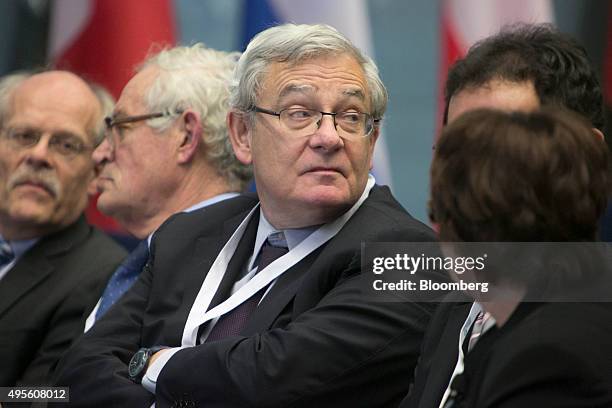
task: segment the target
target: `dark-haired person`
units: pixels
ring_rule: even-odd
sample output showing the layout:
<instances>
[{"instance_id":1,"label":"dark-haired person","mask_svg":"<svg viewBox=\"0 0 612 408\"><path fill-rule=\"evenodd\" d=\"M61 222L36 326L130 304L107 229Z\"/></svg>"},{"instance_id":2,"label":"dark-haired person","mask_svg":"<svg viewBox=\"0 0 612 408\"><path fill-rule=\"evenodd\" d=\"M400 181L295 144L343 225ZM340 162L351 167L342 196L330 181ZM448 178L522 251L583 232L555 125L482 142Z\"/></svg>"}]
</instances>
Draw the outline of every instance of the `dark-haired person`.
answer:
<instances>
[{"instance_id":1,"label":"dark-haired person","mask_svg":"<svg viewBox=\"0 0 612 408\"><path fill-rule=\"evenodd\" d=\"M479 110L466 113L447 127L440 138L431 169L430 214L440 228L440 240L450 242L534 242L538 241L584 243L596 240L597 222L606 207L609 189L609 156L605 141L593 136L590 122L571 112L547 109L531 113ZM476 278L491 282L501 289L511 289L514 296L494 296L479 303L494 322L494 328L483 333L465 358L464 371L453 380L452 391L445 402L445 407L511 408L534 407L612 407L612 359L609 354L612 335L612 304L592 297L593 302L552 302L550 297L534 297L529 294L542 293L537 282L547 278L555 283L555 287L575 290L582 280L610 282L610 268L593 269L576 262L571 274L562 274L559 264L554 268L533 269L528 273L500 265L475 272Z\"/></svg>"},{"instance_id":2,"label":"dark-haired person","mask_svg":"<svg viewBox=\"0 0 612 408\"><path fill-rule=\"evenodd\" d=\"M450 69L445 86L445 108L444 125L450 124L465 112L479 108L491 108L509 111L531 111L542 106L556 106L579 113L590 121L594 137L601 138L604 121L602 91L596 74L583 47L570 37L549 25L520 24L504 28L498 33L475 44L463 59L458 60ZM449 394L451 380L462 368L464 354L468 351L465 346L470 336L474 321L482 318L483 313L478 304L465 304L448 302L439 307L426 333L414 383L402 407L438 408Z\"/></svg>"}]
</instances>

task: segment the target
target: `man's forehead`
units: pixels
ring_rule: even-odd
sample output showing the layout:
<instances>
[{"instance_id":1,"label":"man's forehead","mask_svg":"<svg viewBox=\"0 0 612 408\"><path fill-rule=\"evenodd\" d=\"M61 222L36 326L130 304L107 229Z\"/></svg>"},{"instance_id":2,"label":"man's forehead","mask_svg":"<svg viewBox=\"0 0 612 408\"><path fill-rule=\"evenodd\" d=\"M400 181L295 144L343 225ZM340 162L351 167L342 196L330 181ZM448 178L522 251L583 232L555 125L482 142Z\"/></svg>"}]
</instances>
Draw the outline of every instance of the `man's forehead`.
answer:
<instances>
[{"instance_id":1,"label":"man's forehead","mask_svg":"<svg viewBox=\"0 0 612 408\"><path fill-rule=\"evenodd\" d=\"M134 114L134 112L130 112L130 109L140 108L144 103L145 92L149 89L153 82L157 78L158 70L155 66L149 66L140 71L133 76L124 87L113 111L113 115L117 116L119 114Z\"/></svg>"},{"instance_id":2,"label":"man's forehead","mask_svg":"<svg viewBox=\"0 0 612 408\"><path fill-rule=\"evenodd\" d=\"M465 87L454 94L449 101L448 120L450 122L465 112L480 108L484 108L497 109L507 111L531 111L540 107L540 101L532 81L515 82L511 81L495 79L483 84Z\"/></svg>"},{"instance_id":3,"label":"man's forehead","mask_svg":"<svg viewBox=\"0 0 612 408\"><path fill-rule=\"evenodd\" d=\"M340 55L322 55L304 59L297 62L272 62L268 65L262 80L262 87L260 95L274 98L278 101L293 96L301 96L312 98L325 94L341 99L356 99L365 103L368 98L368 83L362 66L351 54L342 54Z\"/></svg>"},{"instance_id":4,"label":"man's forehead","mask_svg":"<svg viewBox=\"0 0 612 408\"><path fill-rule=\"evenodd\" d=\"M94 120L98 119L101 107L94 93L88 94L77 92L71 92L67 89L62 88L65 92L59 92L53 87L48 88L42 87L37 89L27 88L17 88L11 99L10 110L8 121L17 126L38 128L51 131L65 130L77 134L86 134Z\"/></svg>"},{"instance_id":5,"label":"man's forehead","mask_svg":"<svg viewBox=\"0 0 612 408\"><path fill-rule=\"evenodd\" d=\"M289 83L280 90L279 99L295 94L302 94L306 96L313 96L322 89L318 85L311 84ZM354 97L364 101L366 98L364 89L357 86L346 86L338 90L339 95L347 98Z\"/></svg>"}]
</instances>

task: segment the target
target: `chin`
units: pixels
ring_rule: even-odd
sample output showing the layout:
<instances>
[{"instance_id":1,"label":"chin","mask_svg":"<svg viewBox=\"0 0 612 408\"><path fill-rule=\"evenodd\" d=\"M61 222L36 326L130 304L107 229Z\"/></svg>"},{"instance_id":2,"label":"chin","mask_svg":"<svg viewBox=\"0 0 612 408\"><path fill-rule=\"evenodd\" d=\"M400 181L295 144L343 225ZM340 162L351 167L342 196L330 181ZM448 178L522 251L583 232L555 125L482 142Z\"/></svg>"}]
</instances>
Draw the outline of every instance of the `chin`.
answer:
<instances>
[{"instance_id":1,"label":"chin","mask_svg":"<svg viewBox=\"0 0 612 408\"><path fill-rule=\"evenodd\" d=\"M120 195L114 194L113 195L113 191L105 190L99 194L96 204L97 209L104 214L111 216L110 213L114 213L117 209L121 207L122 200Z\"/></svg>"},{"instance_id":2,"label":"chin","mask_svg":"<svg viewBox=\"0 0 612 408\"><path fill-rule=\"evenodd\" d=\"M349 190L345 188L341 188L337 186L318 186L311 189L306 197L307 201L313 205L329 206L334 207L350 207L358 200L359 196L353 196Z\"/></svg>"},{"instance_id":3,"label":"chin","mask_svg":"<svg viewBox=\"0 0 612 408\"><path fill-rule=\"evenodd\" d=\"M50 223L53 216L53 211L50 209L37 207L28 206L24 207L20 207L18 210L11 211L11 218L16 221L21 223L34 224L45 224Z\"/></svg>"}]
</instances>

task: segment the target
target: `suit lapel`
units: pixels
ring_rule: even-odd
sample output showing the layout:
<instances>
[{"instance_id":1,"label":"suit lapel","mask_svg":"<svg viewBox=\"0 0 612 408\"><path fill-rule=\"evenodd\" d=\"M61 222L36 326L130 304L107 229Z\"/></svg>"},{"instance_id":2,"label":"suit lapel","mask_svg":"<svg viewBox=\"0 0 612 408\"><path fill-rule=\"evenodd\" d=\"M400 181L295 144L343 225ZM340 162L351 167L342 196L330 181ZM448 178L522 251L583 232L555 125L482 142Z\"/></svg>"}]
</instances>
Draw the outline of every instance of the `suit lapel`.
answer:
<instances>
[{"instance_id":1,"label":"suit lapel","mask_svg":"<svg viewBox=\"0 0 612 408\"><path fill-rule=\"evenodd\" d=\"M259 210L252 216L243 235L230 262L217 291L210 304L209 310L216 306L228 298L231 293L231 289L243 271L246 264L253 251L259 220ZM234 221L230 219L225 223L224 234L231 236L237 227Z\"/></svg>"},{"instance_id":2,"label":"suit lapel","mask_svg":"<svg viewBox=\"0 0 612 408\"><path fill-rule=\"evenodd\" d=\"M0 317L9 310L12 305L46 278L54 269L45 257L31 256L27 253L18 262L0 282Z\"/></svg>"},{"instance_id":3,"label":"suit lapel","mask_svg":"<svg viewBox=\"0 0 612 408\"><path fill-rule=\"evenodd\" d=\"M17 301L48 277L55 269L50 259L55 256L69 250L77 243L86 238L89 228L82 216L77 222L56 234L43 238L27 251L0 282L0 317Z\"/></svg>"},{"instance_id":4,"label":"suit lapel","mask_svg":"<svg viewBox=\"0 0 612 408\"><path fill-rule=\"evenodd\" d=\"M259 333L270 328L285 308L296 295L305 276L310 270L314 260L319 256L322 247L320 247L300 262L285 272L279 277L253 313L241 334L247 336Z\"/></svg>"}]
</instances>

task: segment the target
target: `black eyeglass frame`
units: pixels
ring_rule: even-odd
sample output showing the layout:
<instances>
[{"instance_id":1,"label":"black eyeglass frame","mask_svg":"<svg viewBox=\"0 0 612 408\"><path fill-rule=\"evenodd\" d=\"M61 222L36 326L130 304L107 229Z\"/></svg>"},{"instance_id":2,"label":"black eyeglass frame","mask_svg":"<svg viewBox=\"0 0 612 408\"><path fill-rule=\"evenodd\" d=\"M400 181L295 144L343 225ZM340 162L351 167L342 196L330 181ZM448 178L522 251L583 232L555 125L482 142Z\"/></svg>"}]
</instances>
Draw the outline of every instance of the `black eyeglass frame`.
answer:
<instances>
[{"instance_id":1,"label":"black eyeglass frame","mask_svg":"<svg viewBox=\"0 0 612 408\"><path fill-rule=\"evenodd\" d=\"M283 109L277 112L256 106L251 109L252 112L268 114L269 115L277 116L280 120L282 112L295 108L289 108ZM366 137L370 136L376 126L380 123L380 119L373 118L370 113L362 112L354 112L357 113L366 115L372 119L372 126L370 130L365 134L361 137ZM345 113L349 112L330 112L318 111L314 109L309 109L303 108L306 110L320 113L323 116L328 115L333 118L334 127L337 129L337 124L335 118L338 114Z\"/></svg>"}]
</instances>

